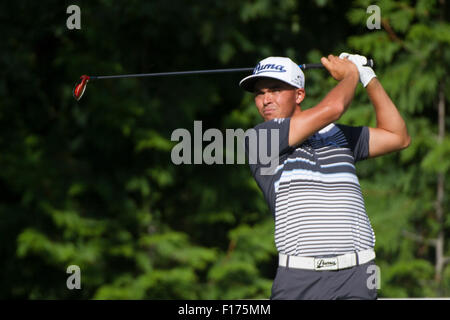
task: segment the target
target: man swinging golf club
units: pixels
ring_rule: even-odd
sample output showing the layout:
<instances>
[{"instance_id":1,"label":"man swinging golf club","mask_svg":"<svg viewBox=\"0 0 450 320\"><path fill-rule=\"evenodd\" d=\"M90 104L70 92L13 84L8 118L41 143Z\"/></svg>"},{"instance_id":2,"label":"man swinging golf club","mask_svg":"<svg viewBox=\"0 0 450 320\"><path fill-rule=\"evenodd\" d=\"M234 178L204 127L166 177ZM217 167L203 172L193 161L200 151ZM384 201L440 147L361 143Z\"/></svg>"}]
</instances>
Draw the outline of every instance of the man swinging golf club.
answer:
<instances>
[{"instance_id":1,"label":"man swinging golf club","mask_svg":"<svg viewBox=\"0 0 450 320\"><path fill-rule=\"evenodd\" d=\"M368 267L375 265L375 236L365 209L364 202L355 168L355 162L406 148L411 142L404 120L376 77L372 68L365 65L368 60L364 56L342 53L339 57L330 55L320 61L338 83L316 106L302 111L301 103L305 99L304 76L300 68L288 58L270 57L259 62L252 75L241 80L240 85L244 90L253 92L256 106L264 121L255 127L260 147L263 129L267 134L267 151L270 147L272 129L278 130L279 143L278 166L271 174L260 174L264 165L259 161L250 165L251 172L262 191L275 219L275 242L279 255L279 264L272 288L271 299L377 299L377 289L368 285ZM375 111L377 123L376 127L353 127L334 123L347 111L359 80L365 88ZM249 140L246 140L246 150L249 154Z\"/></svg>"}]
</instances>

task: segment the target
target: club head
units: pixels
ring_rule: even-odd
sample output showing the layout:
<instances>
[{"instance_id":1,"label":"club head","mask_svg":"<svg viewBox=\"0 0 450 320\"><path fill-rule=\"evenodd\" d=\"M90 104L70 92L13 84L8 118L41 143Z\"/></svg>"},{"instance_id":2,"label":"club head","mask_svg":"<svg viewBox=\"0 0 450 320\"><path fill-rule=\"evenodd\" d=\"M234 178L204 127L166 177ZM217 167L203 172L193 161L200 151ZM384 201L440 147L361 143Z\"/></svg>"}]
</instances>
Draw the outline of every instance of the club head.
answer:
<instances>
[{"instance_id":1,"label":"club head","mask_svg":"<svg viewBox=\"0 0 450 320\"><path fill-rule=\"evenodd\" d=\"M90 77L86 75L82 75L80 78L81 80L80 82L75 84L73 91L73 97L78 101L80 100L84 93L86 88L86 86L90 78Z\"/></svg>"}]
</instances>

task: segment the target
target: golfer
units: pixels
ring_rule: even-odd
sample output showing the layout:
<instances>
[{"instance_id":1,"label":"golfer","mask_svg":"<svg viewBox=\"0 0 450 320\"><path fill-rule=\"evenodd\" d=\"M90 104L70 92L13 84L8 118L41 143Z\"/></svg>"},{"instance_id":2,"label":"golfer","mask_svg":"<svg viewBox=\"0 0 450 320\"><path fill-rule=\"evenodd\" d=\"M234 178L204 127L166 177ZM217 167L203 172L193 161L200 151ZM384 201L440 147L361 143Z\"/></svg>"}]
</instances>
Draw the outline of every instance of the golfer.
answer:
<instances>
[{"instance_id":1,"label":"golfer","mask_svg":"<svg viewBox=\"0 0 450 320\"><path fill-rule=\"evenodd\" d=\"M355 162L403 149L411 143L404 120L376 77L372 68L364 66L368 60L364 56L342 53L339 57L331 55L321 58L321 62L338 84L317 105L303 111L301 105L306 96L304 75L298 65L286 57L269 57L259 62L252 75L241 80L240 85L244 90L254 93L255 104L264 121L255 127L257 135L259 148L266 147L269 154L277 149L278 165L269 175L260 170L266 166L260 160L250 163L251 172L262 191L275 220L275 244L279 254L279 264L272 288L271 299L377 299L377 288L370 284L369 277L374 276L375 236L368 217L355 167ZM376 113L377 127L354 127L335 123L349 107L359 80L365 88ZM277 137L278 148L273 148L272 137ZM249 139L246 139L246 152L249 153Z\"/></svg>"}]
</instances>

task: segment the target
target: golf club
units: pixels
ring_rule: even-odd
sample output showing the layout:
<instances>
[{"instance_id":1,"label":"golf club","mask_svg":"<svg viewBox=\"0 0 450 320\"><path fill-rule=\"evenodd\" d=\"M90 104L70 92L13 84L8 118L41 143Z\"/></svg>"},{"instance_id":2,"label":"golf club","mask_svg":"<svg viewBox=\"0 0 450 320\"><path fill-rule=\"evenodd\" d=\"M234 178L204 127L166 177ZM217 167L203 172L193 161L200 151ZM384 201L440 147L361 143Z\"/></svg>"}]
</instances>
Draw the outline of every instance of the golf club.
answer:
<instances>
[{"instance_id":1,"label":"golf club","mask_svg":"<svg viewBox=\"0 0 450 320\"><path fill-rule=\"evenodd\" d=\"M254 70L253 66L252 68L240 68L222 69L202 70L186 71L168 72L154 73L132 74L119 75L101 76L93 76L83 75L80 77L80 81L75 84L73 91L73 97L78 101L80 100L84 93L86 89L87 83L92 80L111 79L124 78L147 77L169 76L174 75L182 75L203 74L224 73L239 72L250 71ZM299 67L304 70L311 69L325 68L321 63L312 63L310 64L300 64ZM373 67L374 63L372 59L368 59L366 66Z\"/></svg>"}]
</instances>

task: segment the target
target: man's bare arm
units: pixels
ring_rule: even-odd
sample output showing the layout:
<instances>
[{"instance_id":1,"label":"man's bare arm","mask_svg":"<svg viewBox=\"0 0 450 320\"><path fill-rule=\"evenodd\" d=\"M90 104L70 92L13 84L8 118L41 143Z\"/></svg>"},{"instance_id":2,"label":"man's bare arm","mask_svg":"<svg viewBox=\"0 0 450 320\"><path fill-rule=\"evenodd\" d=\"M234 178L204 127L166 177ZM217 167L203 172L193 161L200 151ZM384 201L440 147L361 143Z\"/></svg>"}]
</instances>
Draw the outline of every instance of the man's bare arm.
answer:
<instances>
[{"instance_id":1,"label":"man's bare arm","mask_svg":"<svg viewBox=\"0 0 450 320\"><path fill-rule=\"evenodd\" d=\"M348 106L353 98L355 90L359 80L358 70L355 64L346 59L341 59L335 56L329 55L328 58L322 58L321 62L334 78L339 82L326 96L319 104L311 108L291 117L289 133L289 145L292 146L299 144L316 132L329 124L338 120L346 110Z\"/></svg>"},{"instance_id":2,"label":"man's bare arm","mask_svg":"<svg viewBox=\"0 0 450 320\"><path fill-rule=\"evenodd\" d=\"M395 105L387 94L377 78L373 78L366 87L367 92L376 112L376 118L377 124L376 128L369 128L369 133L370 137L369 142L369 157L375 157L395 151L403 149L409 146L411 140L405 123Z\"/></svg>"}]
</instances>

